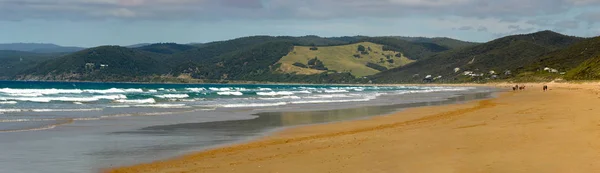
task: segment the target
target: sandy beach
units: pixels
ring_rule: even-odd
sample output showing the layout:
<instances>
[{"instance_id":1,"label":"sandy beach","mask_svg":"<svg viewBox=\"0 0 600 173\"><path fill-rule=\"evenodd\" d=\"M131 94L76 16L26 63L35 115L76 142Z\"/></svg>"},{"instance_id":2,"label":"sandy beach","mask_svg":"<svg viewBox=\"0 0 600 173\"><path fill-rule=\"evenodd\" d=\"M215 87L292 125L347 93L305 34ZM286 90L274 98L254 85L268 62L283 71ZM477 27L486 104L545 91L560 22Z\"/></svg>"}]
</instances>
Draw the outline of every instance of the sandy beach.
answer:
<instances>
[{"instance_id":1,"label":"sandy beach","mask_svg":"<svg viewBox=\"0 0 600 173\"><path fill-rule=\"evenodd\" d=\"M462 172L600 172L600 85L596 83L575 84L549 83L550 91L542 92L542 84L526 84L527 88L523 91L501 93L498 98L470 102L462 104L414 108L389 115L360 120L291 128L249 143L239 144L191 154L168 160L119 168L108 169L102 171L112 173L155 172L237 172L252 173L279 172L283 173L332 172ZM515 84L496 84L497 87L507 87Z\"/></svg>"}]
</instances>

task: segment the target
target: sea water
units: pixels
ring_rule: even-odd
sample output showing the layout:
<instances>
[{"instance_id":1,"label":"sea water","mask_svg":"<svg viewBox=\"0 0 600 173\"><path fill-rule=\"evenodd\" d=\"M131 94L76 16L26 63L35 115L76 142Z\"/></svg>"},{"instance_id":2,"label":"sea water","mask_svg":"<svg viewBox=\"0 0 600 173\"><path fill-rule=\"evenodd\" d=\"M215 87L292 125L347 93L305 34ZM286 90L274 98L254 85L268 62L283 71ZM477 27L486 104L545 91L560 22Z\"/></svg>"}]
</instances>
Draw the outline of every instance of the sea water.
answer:
<instances>
[{"instance_id":1,"label":"sea water","mask_svg":"<svg viewBox=\"0 0 600 173\"><path fill-rule=\"evenodd\" d=\"M271 130L289 126L347 120L383 114L405 107L417 106L422 103L431 104L441 104L450 99L468 93L488 93L472 97L477 98L488 96L492 89L468 87L444 87L384 86L304 85L207 84L151 84L105 83L39 82L25 82L3 81L0 85L0 147L2 151L0 158L0 172L95 172L103 168L152 161L206 148L259 136Z\"/></svg>"}]
</instances>

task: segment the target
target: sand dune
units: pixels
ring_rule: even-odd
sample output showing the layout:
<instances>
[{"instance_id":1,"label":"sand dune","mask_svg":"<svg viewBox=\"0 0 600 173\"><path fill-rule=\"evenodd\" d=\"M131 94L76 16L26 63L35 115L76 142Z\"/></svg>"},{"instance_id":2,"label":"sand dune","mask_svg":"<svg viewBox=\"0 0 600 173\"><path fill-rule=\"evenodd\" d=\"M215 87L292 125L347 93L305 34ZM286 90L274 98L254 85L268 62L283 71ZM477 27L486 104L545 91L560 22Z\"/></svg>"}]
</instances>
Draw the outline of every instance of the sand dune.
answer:
<instances>
[{"instance_id":1,"label":"sand dune","mask_svg":"<svg viewBox=\"0 0 600 173\"><path fill-rule=\"evenodd\" d=\"M250 173L279 172L283 173L330 172L439 172L443 173L490 172L600 172L600 85L595 83L581 84L564 84L550 83L550 91L542 93L541 84L527 84L527 90L523 91L502 93L499 98L490 99L455 105L416 108L385 116L376 117L371 119L301 127L286 130L256 141L192 154L169 160L108 170L105 172L239 172ZM498 87L512 86L514 84L497 84Z\"/></svg>"}]
</instances>

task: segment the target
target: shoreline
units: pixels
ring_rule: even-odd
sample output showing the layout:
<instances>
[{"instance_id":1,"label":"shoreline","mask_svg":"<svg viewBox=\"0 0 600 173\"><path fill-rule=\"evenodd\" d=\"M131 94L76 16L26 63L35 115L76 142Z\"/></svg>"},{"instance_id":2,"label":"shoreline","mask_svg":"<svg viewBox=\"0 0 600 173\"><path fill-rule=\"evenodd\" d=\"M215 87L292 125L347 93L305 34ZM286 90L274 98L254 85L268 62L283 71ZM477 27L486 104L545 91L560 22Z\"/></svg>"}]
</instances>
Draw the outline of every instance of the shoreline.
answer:
<instances>
[{"instance_id":1,"label":"shoreline","mask_svg":"<svg viewBox=\"0 0 600 173\"><path fill-rule=\"evenodd\" d=\"M324 122L313 122L311 123L277 127L266 131L257 136L249 137L227 143L217 145L204 148L204 149L165 159L149 162L152 163L173 160L191 155L208 152L212 152L214 150L220 150L224 148L234 147L240 145L245 145L270 138L291 129L304 128L309 128L315 126L343 123L347 123L357 121L361 121L384 116L392 116L403 112L407 110L429 107L434 107L448 105L462 104L496 98L505 91L497 87L483 86L478 86L476 87L489 88L498 88L493 91L479 91L471 93L462 93L455 96L433 101L418 102L410 103L404 103L389 105L370 105L366 106L350 107L337 109L312 110L308 112L317 112L340 111L355 109L365 109L378 107L388 107L384 113L372 114L366 116L362 116L358 118L354 118ZM283 112L260 112L251 116L258 116L256 117L265 116L259 114L280 113L287 113ZM486 97L476 95L488 95ZM466 100L462 100L466 97L470 97ZM135 164L137 165L146 164L146 163ZM421 86L419 85L410 85L413 86ZM128 167L133 165L131 165L122 167ZM105 170L104 172L109 172Z\"/></svg>"},{"instance_id":2,"label":"shoreline","mask_svg":"<svg viewBox=\"0 0 600 173\"><path fill-rule=\"evenodd\" d=\"M226 147L248 143L265 138L289 129L301 128L305 128L317 125L323 125L364 120L376 117L390 115L410 109L422 107L427 107L441 105L461 104L475 100L482 100L496 97L500 90L481 90L479 89L474 92L457 93L453 96L427 101L410 102L387 105L357 105L350 107L347 105L336 108L325 108L327 109L316 108L305 110L288 109L273 111L256 111L248 115L257 118L243 119L237 119L211 122L191 123L184 123L146 127L144 130L162 130L169 131L170 128L184 128L193 126L215 130L221 126L228 127L232 126L243 127L249 124L256 124L262 122L261 132L253 135L244 137L224 143L203 147L198 150L188 151L182 154L156 160L151 162L164 160L168 160L192 153L203 152ZM269 122L273 117L278 117L276 122ZM282 124L275 125L281 121ZM247 130L254 131L254 129L248 129ZM129 166L130 164L120 166ZM133 164L140 164L139 162Z\"/></svg>"},{"instance_id":3,"label":"shoreline","mask_svg":"<svg viewBox=\"0 0 600 173\"><path fill-rule=\"evenodd\" d=\"M328 84L324 83L321 84L317 83L292 83L278 82L244 81L236 81L221 83L198 83L193 82L189 83L177 82L134 82L112 81L83 81L75 80L71 81L57 80L0 80L0 82L32 82L65 83L97 83L120 84L156 84L193 85L201 84L214 85L225 85L229 84L240 85L307 85L321 85L344 86L470 86L493 87L504 87L513 86L517 84L521 85L525 85L550 84L593 84L600 83L600 81L587 80L577 81L565 81L533 82L512 82L508 81L496 82L478 83L474 82L470 83L393 83L387 84L383 83L363 84L350 83L346 84L340 83L332 83Z\"/></svg>"},{"instance_id":4,"label":"shoreline","mask_svg":"<svg viewBox=\"0 0 600 173\"><path fill-rule=\"evenodd\" d=\"M413 166L396 163L390 166L389 161L373 158L373 156L384 157L384 156L410 153L410 145L391 145L390 140L402 143L412 143L417 146L423 145L422 141L437 141L441 143L472 145L476 143L456 141L447 136L454 136L464 138L465 133L448 133L448 125L452 125L451 130L465 130L471 135L483 132L472 129L498 130L495 128L506 128L506 124L499 123L500 126L491 127L499 116L497 112L503 112L507 115L514 114L538 114L538 109L515 110L507 105L515 107L539 107L545 109L554 109L559 112L566 110L553 102L560 102L559 105L583 99L590 103L575 105L581 107L590 107L599 102L596 97L589 95L590 91L598 95L597 84L549 84L551 91L544 95L538 87L542 84L525 84L534 87L525 91L513 92L504 92L497 98L458 104L413 108L388 115L350 121L305 126L286 129L252 141L189 154L172 159L118 168L107 168L104 172L167 172L171 171L184 172L274 172L286 170L286 172L305 172L303 165L310 163L318 165L308 166L313 172L340 172L363 172L367 170L374 170L373 166L354 163L357 159L387 165L380 168L386 172L404 170L427 172L447 172L451 170L463 170L461 172L479 172L473 170L481 170L481 165L477 164L458 169L444 159L438 159L433 152L448 146L432 143L427 144L437 146L432 148L418 147L423 153L412 153L417 160L424 159L422 155L428 155L440 162L447 163L440 167L448 169L436 169L417 163ZM461 153L459 147L454 150L441 150L453 153L458 152L463 160L476 156L482 157L481 152ZM519 123L524 118L508 115L505 119ZM544 142L529 141L528 145L544 145ZM497 145L492 151L503 151L505 147ZM544 111L551 116L565 116L554 112ZM532 156L525 150L519 150L521 155ZM407 157L394 158L414 163ZM403 150L387 150L385 146ZM390 136L404 136L410 138L395 138ZM556 95L568 101L557 100ZM494 139L481 138L485 141L494 141ZM540 100L532 97L544 97L540 104ZM414 136L419 130L424 134ZM525 169L529 172L539 170L535 169ZM511 137L500 139L510 141ZM348 157L341 157L345 154L353 155ZM432 138L424 133L438 137ZM574 112L581 116L586 116L578 112ZM524 131L512 131L519 134ZM490 170L502 170L498 167ZM408 166L401 169L399 165ZM493 154L486 157L497 157ZM481 117L489 118L481 121ZM300 169L284 169L293 167ZM535 105L530 101L537 101ZM474 145L480 148L487 147ZM395 131L401 133L389 133ZM504 87L497 85L493 87ZM594 109L590 108L586 112Z\"/></svg>"}]
</instances>

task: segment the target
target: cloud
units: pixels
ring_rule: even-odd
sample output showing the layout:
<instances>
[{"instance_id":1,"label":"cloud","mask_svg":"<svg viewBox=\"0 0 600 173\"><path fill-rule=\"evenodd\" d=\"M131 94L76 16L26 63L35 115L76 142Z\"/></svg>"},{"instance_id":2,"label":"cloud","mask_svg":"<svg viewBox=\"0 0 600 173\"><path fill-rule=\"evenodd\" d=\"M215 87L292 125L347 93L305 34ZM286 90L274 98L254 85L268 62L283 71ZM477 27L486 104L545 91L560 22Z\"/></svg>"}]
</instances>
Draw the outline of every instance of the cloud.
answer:
<instances>
[{"instance_id":1,"label":"cloud","mask_svg":"<svg viewBox=\"0 0 600 173\"><path fill-rule=\"evenodd\" d=\"M479 32L487 32L488 31L487 27L480 26L477 30Z\"/></svg>"},{"instance_id":2,"label":"cloud","mask_svg":"<svg viewBox=\"0 0 600 173\"><path fill-rule=\"evenodd\" d=\"M0 0L0 20L45 19L91 19L114 18L154 20L162 19L226 20L249 19L294 19L323 20L345 18L370 17L386 17L427 16L445 16L450 15L454 16L503 19L499 22L515 23L522 17L561 13L575 7L587 7L600 5L597 0L464 0L372 0L368 1L362 0L305 0L301 1L295 0Z\"/></svg>"},{"instance_id":3,"label":"cloud","mask_svg":"<svg viewBox=\"0 0 600 173\"><path fill-rule=\"evenodd\" d=\"M577 29L579 26L579 21L571 20L561 20L563 21L559 21L554 24L555 27L563 29Z\"/></svg>"},{"instance_id":4,"label":"cloud","mask_svg":"<svg viewBox=\"0 0 600 173\"><path fill-rule=\"evenodd\" d=\"M586 12L581 14L577 16L576 17L577 20L579 20L587 22L588 24L592 24L599 23L600 21L600 12L594 11L596 12Z\"/></svg>"},{"instance_id":5,"label":"cloud","mask_svg":"<svg viewBox=\"0 0 600 173\"><path fill-rule=\"evenodd\" d=\"M495 33L493 34L497 37L502 37L510 35L521 34L534 32L536 29L535 27L531 27L523 28L521 26L517 25L509 25L507 28L509 29L508 32L503 32Z\"/></svg>"},{"instance_id":6,"label":"cloud","mask_svg":"<svg viewBox=\"0 0 600 173\"><path fill-rule=\"evenodd\" d=\"M463 26L456 29L461 30L465 31L467 30L471 30L474 28L470 26Z\"/></svg>"}]
</instances>

